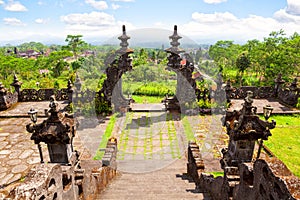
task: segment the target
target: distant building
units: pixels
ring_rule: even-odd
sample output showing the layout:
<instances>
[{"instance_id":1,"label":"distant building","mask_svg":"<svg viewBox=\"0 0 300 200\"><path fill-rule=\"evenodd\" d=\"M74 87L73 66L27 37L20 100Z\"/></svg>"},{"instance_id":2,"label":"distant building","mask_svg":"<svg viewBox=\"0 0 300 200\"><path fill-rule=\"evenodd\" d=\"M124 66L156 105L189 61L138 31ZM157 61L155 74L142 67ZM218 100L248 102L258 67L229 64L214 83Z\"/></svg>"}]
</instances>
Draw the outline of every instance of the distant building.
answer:
<instances>
[{"instance_id":1,"label":"distant building","mask_svg":"<svg viewBox=\"0 0 300 200\"><path fill-rule=\"evenodd\" d=\"M17 48L15 46L14 51L14 52L18 57L27 58L31 58L36 59L38 56L43 55L43 52L37 52L34 50L28 50L20 52L19 52Z\"/></svg>"}]
</instances>

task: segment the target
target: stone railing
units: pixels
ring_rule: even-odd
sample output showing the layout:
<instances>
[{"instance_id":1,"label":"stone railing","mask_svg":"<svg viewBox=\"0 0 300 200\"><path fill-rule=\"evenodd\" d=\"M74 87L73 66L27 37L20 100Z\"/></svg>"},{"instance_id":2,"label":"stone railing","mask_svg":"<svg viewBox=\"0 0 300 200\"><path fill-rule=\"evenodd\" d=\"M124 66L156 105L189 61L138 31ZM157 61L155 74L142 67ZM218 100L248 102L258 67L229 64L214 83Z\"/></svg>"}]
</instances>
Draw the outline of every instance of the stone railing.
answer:
<instances>
[{"instance_id":1,"label":"stone railing","mask_svg":"<svg viewBox=\"0 0 300 200\"><path fill-rule=\"evenodd\" d=\"M246 163L242 163L239 167L239 176L234 176L230 174L237 174L234 172L227 171L225 176L221 176L214 178L213 175L205 173L197 167L199 164L199 157L201 158L198 145L194 143L189 145L188 150L188 165L187 171L189 176L191 176L195 183L197 188L204 192L208 192L212 198L216 200L229 199L230 195L234 199L252 200L253 199L300 199L300 193L299 189L300 179L297 177L293 176L282 162L276 158L273 158L267 162L264 160L259 159L254 162ZM282 169L286 169L284 173L278 171L282 171Z\"/></svg>"},{"instance_id":2,"label":"stone railing","mask_svg":"<svg viewBox=\"0 0 300 200\"><path fill-rule=\"evenodd\" d=\"M265 86L261 87L249 86L243 86L239 88L235 87L232 87L230 82L229 79L226 83L226 86L224 87L226 94L227 102L231 99L243 99L247 96L247 91L251 91L253 94L253 98L256 99L267 99L276 98L283 103L291 106L295 107L298 102L298 99L300 95L300 88L297 87L297 79L295 78L292 83L288 84L284 84L285 82L281 79L280 75L275 81L275 86Z\"/></svg>"},{"instance_id":3,"label":"stone railing","mask_svg":"<svg viewBox=\"0 0 300 200\"><path fill-rule=\"evenodd\" d=\"M200 175L202 171L203 173L204 168L204 164L202 158L199 148L199 146L195 143L197 142L192 142L190 141L188 145L188 151L187 149L188 154L187 173L191 176L193 180L196 184L197 186L199 183L199 173Z\"/></svg>"},{"instance_id":4,"label":"stone railing","mask_svg":"<svg viewBox=\"0 0 300 200\"><path fill-rule=\"evenodd\" d=\"M69 100L68 89L66 88L60 89L60 90L52 88L48 88L50 89L38 89L40 90L32 89L24 89L20 91L19 100L19 102L42 101L49 101L51 96L54 95L55 95L56 100L59 101Z\"/></svg>"},{"instance_id":5,"label":"stone railing","mask_svg":"<svg viewBox=\"0 0 300 200\"><path fill-rule=\"evenodd\" d=\"M262 87L248 86L243 86L239 88L233 87L228 92L228 94L229 98L234 99L244 99L247 95L247 91L249 91L253 92L253 98L258 99L262 99L273 98L275 97L274 88L269 86Z\"/></svg>"},{"instance_id":6,"label":"stone railing","mask_svg":"<svg viewBox=\"0 0 300 200\"><path fill-rule=\"evenodd\" d=\"M15 200L19 200L24 199L28 200L45 199L53 199L76 200L95 199L99 194L116 175L116 170L117 166L115 160L116 160L117 144L117 140L109 140L103 162L96 160L81 160L75 165L62 165L53 163L43 164L38 164L33 168L32 168L23 181L19 181L0 190L0 199Z\"/></svg>"}]
</instances>

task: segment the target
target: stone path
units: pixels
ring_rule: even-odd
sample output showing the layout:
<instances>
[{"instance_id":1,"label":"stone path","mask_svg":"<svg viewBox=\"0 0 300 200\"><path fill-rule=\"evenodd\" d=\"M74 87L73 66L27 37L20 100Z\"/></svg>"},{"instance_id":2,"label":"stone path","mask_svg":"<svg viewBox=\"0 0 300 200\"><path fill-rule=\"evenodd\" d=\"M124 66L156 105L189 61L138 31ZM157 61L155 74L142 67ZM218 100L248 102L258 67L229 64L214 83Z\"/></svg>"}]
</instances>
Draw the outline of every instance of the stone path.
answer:
<instances>
[{"instance_id":1,"label":"stone path","mask_svg":"<svg viewBox=\"0 0 300 200\"><path fill-rule=\"evenodd\" d=\"M119 118L115 126L114 136L118 138L118 152L117 156L118 168L120 175L103 193L99 194L98 199L209 199L208 195L199 192L195 190L195 183L189 181L186 171L187 157L186 159L187 140L183 123L187 123L191 127L196 128L194 134L201 132L204 138L206 131L214 133L220 129L215 126L216 120L220 120L220 117L208 116L192 116L186 117L186 121L180 120L180 115L172 115L165 112L132 112L126 114L126 116ZM215 170L220 171L218 156L213 156L219 152L214 152L215 145L213 144L220 134L207 135L211 139L200 138L199 133L199 141L201 140L207 148L206 161L209 166L207 170ZM199 122L203 125L199 127ZM211 144L211 148L207 147Z\"/></svg>"},{"instance_id":2,"label":"stone path","mask_svg":"<svg viewBox=\"0 0 300 200\"><path fill-rule=\"evenodd\" d=\"M178 122L173 120L173 116L164 112L128 112L125 117L118 118L115 127L114 136L118 138L118 152L117 156L118 168L121 171L137 173L154 171L168 165L176 159L181 158L185 151L187 142L183 131L177 131L178 127Z\"/></svg>"}]
</instances>

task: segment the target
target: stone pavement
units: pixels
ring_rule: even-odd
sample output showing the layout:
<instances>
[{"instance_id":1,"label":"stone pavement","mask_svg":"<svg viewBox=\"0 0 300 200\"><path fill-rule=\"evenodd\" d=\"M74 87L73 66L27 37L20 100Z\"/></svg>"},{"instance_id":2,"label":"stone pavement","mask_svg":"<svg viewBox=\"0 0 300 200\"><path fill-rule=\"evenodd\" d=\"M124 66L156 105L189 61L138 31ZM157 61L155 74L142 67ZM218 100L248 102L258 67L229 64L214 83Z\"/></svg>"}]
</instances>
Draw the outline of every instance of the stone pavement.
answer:
<instances>
[{"instance_id":1,"label":"stone pavement","mask_svg":"<svg viewBox=\"0 0 300 200\"><path fill-rule=\"evenodd\" d=\"M115 129L114 136L118 138L118 152L117 156L118 168L121 171L137 173L153 171L165 167L176 159L181 158L185 151L187 142L183 131L178 131L178 122L173 120L173 116L164 112L129 112L123 117L119 118L115 125Z\"/></svg>"},{"instance_id":2,"label":"stone pavement","mask_svg":"<svg viewBox=\"0 0 300 200\"><path fill-rule=\"evenodd\" d=\"M8 119L0 119L0 188L13 182L22 179L34 164L40 163L40 158L37 146L34 143L30 138L31 134L26 132L25 124L30 122L30 119L22 118L12 118ZM49 160L47 152L44 145L42 145L43 149L44 155L45 160Z\"/></svg>"},{"instance_id":3,"label":"stone pavement","mask_svg":"<svg viewBox=\"0 0 300 200\"><path fill-rule=\"evenodd\" d=\"M257 112L258 114L262 114L263 112L263 107L266 105L271 105L274 109L272 113L275 114L291 114L300 113L300 110L298 110L282 104L276 100L274 99L254 99L253 106L256 106L257 108ZM239 110L243 107L242 106L241 104L245 101L242 99L231 99L232 105L229 110Z\"/></svg>"},{"instance_id":4,"label":"stone pavement","mask_svg":"<svg viewBox=\"0 0 300 200\"><path fill-rule=\"evenodd\" d=\"M1 117L0 120L0 189L16 181L22 181L26 175L29 170L35 165L40 163L40 158L38 149L33 140L30 140L31 134L26 131L26 124L31 122L27 114L29 109L34 106L35 109L38 109L39 116L44 116L44 108L48 108L49 102L27 103L29 102L19 104L15 107L6 111L0 112ZM84 158L90 158L89 152L85 149L78 135L74 139L74 148L80 151ZM45 144L41 143L43 153L44 161L46 162L50 161L47 148ZM37 123L41 123L45 118L39 117Z\"/></svg>"}]
</instances>

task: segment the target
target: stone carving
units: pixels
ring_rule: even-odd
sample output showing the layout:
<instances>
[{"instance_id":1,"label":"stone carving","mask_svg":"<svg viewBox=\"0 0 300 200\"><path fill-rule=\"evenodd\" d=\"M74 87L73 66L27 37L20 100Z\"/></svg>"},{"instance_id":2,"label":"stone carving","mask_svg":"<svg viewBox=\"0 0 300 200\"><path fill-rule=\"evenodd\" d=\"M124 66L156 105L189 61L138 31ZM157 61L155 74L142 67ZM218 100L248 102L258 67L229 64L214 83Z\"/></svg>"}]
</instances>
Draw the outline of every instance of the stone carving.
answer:
<instances>
[{"instance_id":1,"label":"stone carving","mask_svg":"<svg viewBox=\"0 0 300 200\"><path fill-rule=\"evenodd\" d=\"M292 106L295 107L297 105L299 96L300 96L300 88L297 87L297 78L295 78L292 83L288 87L284 88L283 88L280 86L278 86L278 97L282 102Z\"/></svg>"},{"instance_id":2,"label":"stone carving","mask_svg":"<svg viewBox=\"0 0 300 200\"><path fill-rule=\"evenodd\" d=\"M49 154L51 163L58 163L69 164L72 160L71 156L76 156L76 152L73 151L73 146L72 142L74 135L75 137L75 132L74 119L69 116L71 115L64 115L59 111L58 104L56 101L54 96L51 96L50 98L49 111L50 115L47 120L44 120L41 124L36 124L34 121L26 126L28 132L32 133L31 138L37 144L40 154L42 164L43 162L43 155L40 146L40 142L43 142L47 144ZM30 113L34 114L33 112Z\"/></svg>"},{"instance_id":3,"label":"stone carving","mask_svg":"<svg viewBox=\"0 0 300 200\"><path fill-rule=\"evenodd\" d=\"M253 106L253 92L248 90L247 95L244 99L243 108L238 111L227 112L223 120L223 124L226 128L229 139L228 147L222 149L223 158L219 161L224 172L224 176L215 178L211 174L206 174L203 170L196 167L202 156L195 153L189 153L188 166L187 172L194 180L197 188L210 194L212 198L216 200L233 199L243 199L247 200L258 199L291 199L300 198L300 194L298 189L300 181L297 177L293 176L282 162L275 158L270 158L267 163L265 160L259 159L262 146L263 140L267 140L270 135L271 137L270 129L275 128L275 121L268 122L272 108L269 106L265 106L264 111L265 120L261 120L256 114L256 107ZM256 140L260 140L256 158L253 156L255 148L254 148ZM197 144L189 145L188 152L193 152L197 148ZM278 170L286 169L282 174L278 174Z\"/></svg>"},{"instance_id":4,"label":"stone carving","mask_svg":"<svg viewBox=\"0 0 300 200\"><path fill-rule=\"evenodd\" d=\"M15 89L15 93L16 91L19 96L20 94L20 90L21 86L23 83L19 81L15 73L14 75L14 80L12 84L10 85L13 86Z\"/></svg>"},{"instance_id":5,"label":"stone carving","mask_svg":"<svg viewBox=\"0 0 300 200\"><path fill-rule=\"evenodd\" d=\"M121 48L117 50L114 54L109 56L105 63L108 67L106 68L106 72L107 78L104 82L103 87L96 96L101 104L106 103L110 108L113 103L115 111L118 111L124 107L128 107L130 100L125 98L122 93L122 83L121 78L123 74L132 69L130 54L133 53L133 49L128 48L128 44L127 40L131 38L126 35L126 29L124 24L122 28L123 34L117 38L122 41L120 44Z\"/></svg>"},{"instance_id":6,"label":"stone carving","mask_svg":"<svg viewBox=\"0 0 300 200\"><path fill-rule=\"evenodd\" d=\"M0 111L5 110L9 108L14 104L18 102L18 94L16 93L13 94L7 90L1 82L0 83Z\"/></svg>"},{"instance_id":7,"label":"stone carving","mask_svg":"<svg viewBox=\"0 0 300 200\"><path fill-rule=\"evenodd\" d=\"M176 110L180 110L180 107L188 103L195 101L195 98L201 95L201 91L200 90L196 92L196 83L192 76L193 71L194 73L194 68L193 59L186 53L181 56L181 54L185 51L179 47L180 43L177 41L183 37L178 35L177 30L177 25L175 25L173 34L169 37L172 41L170 43L171 47L166 49L165 51L170 54L168 57L167 69L172 70L177 73L177 81L176 94L174 98L168 98L165 100L167 108L167 110L175 109ZM204 93L203 96L207 96ZM182 105L179 105L179 101L180 103Z\"/></svg>"},{"instance_id":8,"label":"stone carving","mask_svg":"<svg viewBox=\"0 0 300 200\"><path fill-rule=\"evenodd\" d=\"M251 162L253 156L255 141L259 139L266 140L271 136L270 129L275 128L276 122L274 121L270 122L261 120L256 114L257 107L252 106L253 100L253 94L251 91L247 91L247 96L244 100L243 108L239 111L227 111L224 119L224 126L226 126L227 132L229 136L229 143L228 148L222 150L223 156L221 160L221 165L223 169L230 167L238 167L238 165L244 162Z\"/></svg>"}]
</instances>

